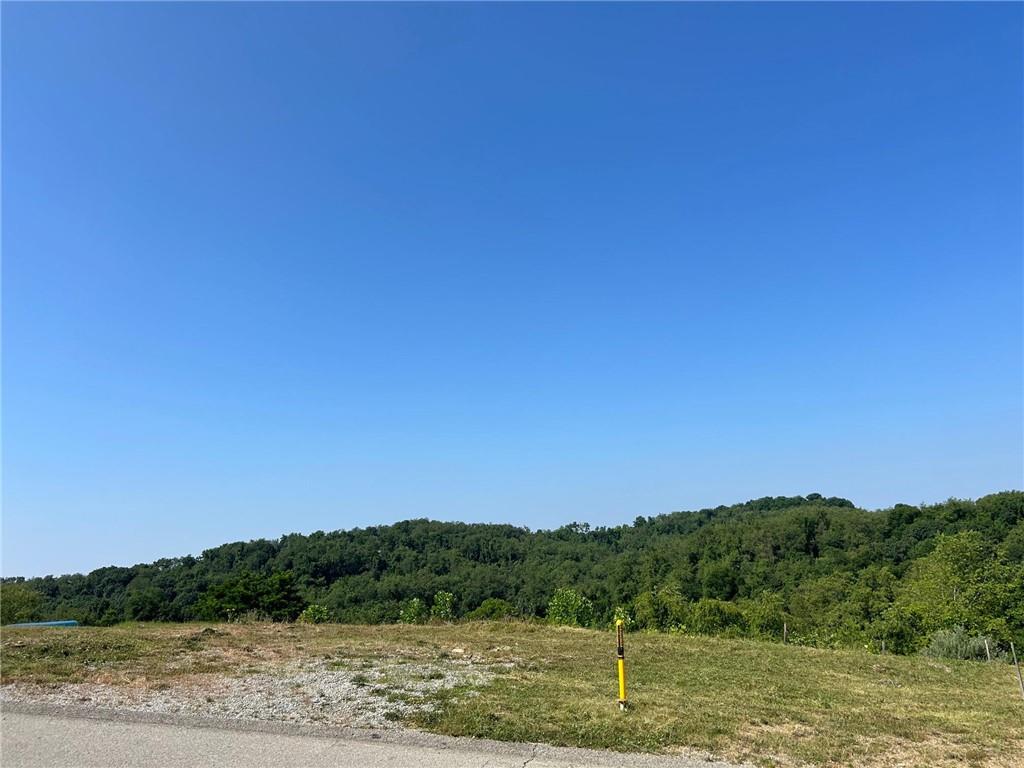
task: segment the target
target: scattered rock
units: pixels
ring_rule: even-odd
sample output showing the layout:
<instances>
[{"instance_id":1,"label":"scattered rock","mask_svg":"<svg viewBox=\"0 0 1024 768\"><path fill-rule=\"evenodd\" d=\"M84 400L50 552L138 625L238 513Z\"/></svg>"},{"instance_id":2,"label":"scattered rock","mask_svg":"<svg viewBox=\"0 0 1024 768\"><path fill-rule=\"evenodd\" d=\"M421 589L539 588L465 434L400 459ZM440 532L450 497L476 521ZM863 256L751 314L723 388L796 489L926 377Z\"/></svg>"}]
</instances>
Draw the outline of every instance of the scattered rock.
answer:
<instances>
[{"instance_id":1,"label":"scattered rock","mask_svg":"<svg viewBox=\"0 0 1024 768\"><path fill-rule=\"evenodd\" d=\"M356 670L332 666L324 660L308 660L277 667L266 666L241 677L218 675L185 678L152 687L103 683L69 683L46 686L27 683L12 683L0 687L0 702L26 702L65 705L88 701L96 708L194 715L245 720L276 720L385 729L398 727L406 715L433 710L436 692L456 687L479 686L493 678L494 670L459 659L451 659L441 663L399 664L393 660L374 660Z\"/></svg>"}]
</instances>

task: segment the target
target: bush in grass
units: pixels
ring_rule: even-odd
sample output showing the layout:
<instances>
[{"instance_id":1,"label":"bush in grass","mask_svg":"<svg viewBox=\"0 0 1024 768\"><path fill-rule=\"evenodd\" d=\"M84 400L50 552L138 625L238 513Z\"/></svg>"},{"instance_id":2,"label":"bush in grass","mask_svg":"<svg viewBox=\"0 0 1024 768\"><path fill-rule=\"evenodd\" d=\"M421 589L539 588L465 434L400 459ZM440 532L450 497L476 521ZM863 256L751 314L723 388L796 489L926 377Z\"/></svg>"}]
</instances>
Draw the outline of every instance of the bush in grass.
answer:
<instances>
[{"instance_id":1,"label":"bush in grass","mask_svg":"<svg viewBox=\"0 0 1024 768\"><path fill-rule=\"evenodd\" d=\"M776 638L782 636L785 619L784 605L782 597L778 594L765 591L756 598L746 603L743 607L743 611L748 631L754 636L762 638Z\"/></svg>"},{"instance_id":2,"label":"bush in grass","mask_svg":"<svg viewBox=\"0 0 1024 768\"><path fill-rule=\"evenodd\" d=\"M655 603L659 625L662 629L682 629L690 623L691 613L691 604L682 594L677 586L670 584L659 587L655 594Z\"/></svg>"},{"instance_id":3,"label":"bush in grass","mask_svg":"<svg viewBox=\"0 0 1024 768\"><path fill-rule=\"evenodd\" d=\"M680 630L688 624L690 615L690 605L676 586L669 584L660 587L656 590L640 594L634 601L632 607L632 613L636 627L647 629Z\"/></svg>"},{"instance_id":4,"label":"bush in grass","mask_svg":"<svg viewBox=\"0 0 1024 768\"><path fill-rule=\"evenodd\" d=\"M329 611L325 606L317 604L309 604L298 617L299 622L314 624L319 624L328 621L329 617Z\"/></svg>"},{"instance_id":5,"label":"bush in grass","mask_svg":"<svg viewBox=\"0 0 1024 768\"><path fill-rule=\"evenodd\" d=\"M427 607L422 599L415 597L402 602L399 613L399 622L407 624L417 624L425 622L428 614Z\"/></svg>"},{"instance_id":6,"label":"bush in grass","mask_svg":"<svg viewBox=\"0 0 1024 768\"><path fill-rule=\"evenodd\" d=\"M694 605L690 615L690 625L695 632L702 634L741 634L745 628L746 622L742 612L734 603L708 598L703 598Z\"/></svg>"},{"instance_id":7,"label":"bush in grass","mask_svg":"<svg viewBox=\"0 0 1024 768\"><path fill-rule=\"evenodd\" d=\"M868 630L871 641L871 647L875 650L880 650L884 640L887 652L899 654L911 654L921 649L923 633L923 619L917 611L897 605L892 605L884 611L882 615L871 624Z\"/></svg>"},{"instance_id":8,"label":"bush in grass","mask_svg":"<svg viewBox=\"0 0 1024 768\"><path fill-rule=\"evenodd\" d=\"M657 611L655 603L655 596L653 592L645 592L637 596L633 602L633 614L637 627L644 629L660 629L657 615Z\"/></svg>"},{"instance_id":9,"label":"bush in grass","mask_svg":"<svg viewBox=\"0 0 1024 768\"><path fill-rule=\"evenodd\" d=\"M500 598L487 598L475 609L465 616L471 620L500 620L514 616L516 612L512 604L505 600Z\"/></svg>"},{"instance_id":10,"label":"bush in grass","mask_svg":"<svg viewBox=\"0 0 1024 768\"><path fill-rule=\"evenodd\" d=\"M569 588L560 588L554 594L548 604L547 613L548 621L554 624L585 627L590 625L593 620L593 605L590 600L573 589Z\"/></svg>"},{"instance_id":11,"label":"bush in grass","mask_svg":"<svg viewBox=\"0 0 1024 768\"><path fill-rule=\"evenodd\" d=\"M455 618L455 611L454 607L455 597L452 592L444 591L438 591L434 596L433 604L431 610L431 616L433 619L445 622L452 622Z\"/></svg>"},{"instance_id":12,"label":"bush in grass","mask_svg":"<svg viewBox=\"0 0 1024 768\"><path fill-rule=\"evenodd\" d=\"M631 631L637 626L630 610L624 606L617 606L614 610L612 626L617 626L618 621L622 621L623 625L624 631Z\"/></svg>"},{"instance_id":13,"label":"bush in grass","mask_svg":"<svg viewBox=\"0 0 1024 768\"><path fill-rule=\"evenodd\" d=\"M972 635L962 626L957 626L951 629L939 630L933 633L928 644L922 651L923 655L939 658L943 658L967 660L987 660L985 646L987 639L990 651L994 658L998 656L995 639L982 635Z\"/></svg>"}]
</instances>

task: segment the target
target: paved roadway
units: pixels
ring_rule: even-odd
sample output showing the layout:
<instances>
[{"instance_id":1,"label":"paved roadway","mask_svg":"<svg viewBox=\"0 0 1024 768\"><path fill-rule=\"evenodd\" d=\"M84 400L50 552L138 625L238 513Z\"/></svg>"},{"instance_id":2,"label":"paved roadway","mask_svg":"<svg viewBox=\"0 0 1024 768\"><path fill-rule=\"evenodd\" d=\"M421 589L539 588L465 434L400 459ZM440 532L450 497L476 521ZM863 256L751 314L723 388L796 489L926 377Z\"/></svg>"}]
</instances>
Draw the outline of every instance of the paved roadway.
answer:
<instances>
[{"instance_id":1,"label":"paved roadway","mask_svg":"<svg viewBox=\"0 0 1024 768\"><path fill-rule=\"evenodd\" d=\"M421 768L555 768L574 766L631 766L637 768L734 768L705 760L636 755L442 737L407 731L316 730L283 724L249 724L68 709L6 705L0 718L0 760L4 768L176 768L188 766L214 766L228 768L398 768L406 765Z\"/></svg>"}]
</instances>

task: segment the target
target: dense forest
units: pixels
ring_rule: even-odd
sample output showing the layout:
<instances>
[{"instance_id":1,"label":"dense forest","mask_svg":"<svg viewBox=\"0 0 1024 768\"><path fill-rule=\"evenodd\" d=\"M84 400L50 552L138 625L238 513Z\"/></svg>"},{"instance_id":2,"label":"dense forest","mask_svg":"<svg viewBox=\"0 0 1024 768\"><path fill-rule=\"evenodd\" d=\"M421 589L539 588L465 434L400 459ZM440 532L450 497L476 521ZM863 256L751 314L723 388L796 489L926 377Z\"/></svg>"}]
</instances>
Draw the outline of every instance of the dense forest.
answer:
<instances>
[{"instance_id":1,"label":"dense forest","mask_svg":"<svg viewBox=\"0 0 1024 768\"><path fill-rule=\"evenodd\" d=\"M573 624L603 626L618 616L635 628L782 639L784 626L789 641L821 646L856 645L906 654L961 636L967 644L985 637L996 651L1013 640L1024 647L1024 492L1013 491L965 500L866 512L845 499L820 496L768 497L726 507L637 518L631 525L592 528L583 522L541 532L508 525L446 523L420 519L384 526L225 544L200 554L128 567L105 567L83 575L4 580L0 605L3 622L70 617L91 625L131 621L239 620L249 618L377 623L475 618L532 617Z\"/></svg>"}]
</instances>

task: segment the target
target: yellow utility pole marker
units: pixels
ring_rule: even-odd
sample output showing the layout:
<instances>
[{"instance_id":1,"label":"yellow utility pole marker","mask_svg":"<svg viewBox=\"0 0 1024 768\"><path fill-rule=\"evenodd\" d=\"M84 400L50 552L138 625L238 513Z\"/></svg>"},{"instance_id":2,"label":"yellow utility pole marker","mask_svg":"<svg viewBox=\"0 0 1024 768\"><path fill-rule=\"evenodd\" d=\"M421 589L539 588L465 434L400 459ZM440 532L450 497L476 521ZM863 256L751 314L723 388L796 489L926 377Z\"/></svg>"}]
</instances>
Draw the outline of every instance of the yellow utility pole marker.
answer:
<instances>
[{"instance_id":1,"label":"yellow utility pole marker","mask_svg":"<svg viewBox=\"0 0 1024 768\"><path fill-rule=\"evenodd\" d=\"M617 666L619 690L618 704L621 710L625 711L627 706L626 680L625 675L624 648L624 623L621 619L616 621L617 641Z\"/></svg>"}]
</instances>

